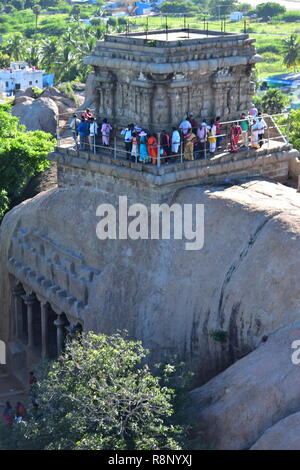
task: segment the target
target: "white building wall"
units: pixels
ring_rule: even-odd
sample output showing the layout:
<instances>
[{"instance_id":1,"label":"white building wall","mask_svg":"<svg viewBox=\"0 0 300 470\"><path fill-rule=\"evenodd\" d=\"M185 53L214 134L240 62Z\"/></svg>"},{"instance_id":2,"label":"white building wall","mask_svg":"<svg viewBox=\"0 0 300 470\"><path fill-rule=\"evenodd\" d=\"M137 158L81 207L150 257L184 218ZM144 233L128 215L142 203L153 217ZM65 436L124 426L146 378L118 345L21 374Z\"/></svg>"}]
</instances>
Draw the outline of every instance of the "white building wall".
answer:
<instances>
[{"instance_id":1,"label":"white building wall","mask_svg":"<svg viewBox=\"0 0 300 470\"><path fill-rule=\"evenodd\" d=\"M43 87L43 71L26 68L27 69L13 70L0 70L0 78L1 86L4 91L9 92L13 91L17 89L25 89L31 86L35 86L42 89Z\"/></svg>"}]
</instances>

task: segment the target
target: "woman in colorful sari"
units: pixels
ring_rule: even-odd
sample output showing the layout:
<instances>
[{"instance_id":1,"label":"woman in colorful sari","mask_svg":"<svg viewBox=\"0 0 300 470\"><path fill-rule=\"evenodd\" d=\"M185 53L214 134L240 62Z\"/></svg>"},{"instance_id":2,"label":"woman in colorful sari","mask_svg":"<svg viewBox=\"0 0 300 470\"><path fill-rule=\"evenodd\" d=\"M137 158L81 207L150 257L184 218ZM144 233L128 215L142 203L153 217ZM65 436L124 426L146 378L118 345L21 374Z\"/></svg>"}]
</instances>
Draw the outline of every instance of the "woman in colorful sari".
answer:
<instances>
[{"instance_id":1,"label":"woman in colorful sari","mask_svg":"<svg viewBox=\"0 0 300 470\"><path fill-rule=\"evenodd\" d=\"M139 135L140 139L140 149L139 161L143 163L147 163L151 161L151 160L148 153L147 146L148 141L146 132L145 131L141 131Z\"/></svg>"},{"instance_id":2,"label":"woman in colorful sari","mask_svg":"<svg viewBox=\"0 0 300 470\"><path fill-rule=\"evenodd\" d=\"M235 153L239 151L238 150L239 137L242 132L240 125L236 122L234 123L233 123L230 129L230 135L229 133L230 139L230 151L231 153Z\"/></svg>"},{"instance_id":3,"label":"woman in colorful sari","mask_svg":"<svg viewBox=\"0 0 300 470\"><path fill-rule=\"evenodd\" d=\"M196 136L195 135L192 131L192 129L190 129L186 135L184 137L185 141L184 154L184 158L187 160L194 160L194 144L196 140Z\"/></svg>"},{"instance_id":4,"label":"woman in colorful sari","mask_svg":"<svg viewBox=\"0 0 300 470\"><path fill-rule=\"evenodd\" d=\"M216 149L216 144L217 140L216 135L217 129L214 120L212 120L210 124L209 132L208 135L208 139L210 147L210 154L214 154L214 153Z\"/></svg>"},{"instance_id":5,"label":"woman in colorful sari","mask_svg":"<svg viewBox=\"0 0 300 470\"><path fill-rule=\"evenodd\" d=\"M151 158L151 163L155 165L157 164L157 152L158 148L157 144L157 140L154 134L151 134L148 140L148 152Z\"/></svg>"}]
</instances>

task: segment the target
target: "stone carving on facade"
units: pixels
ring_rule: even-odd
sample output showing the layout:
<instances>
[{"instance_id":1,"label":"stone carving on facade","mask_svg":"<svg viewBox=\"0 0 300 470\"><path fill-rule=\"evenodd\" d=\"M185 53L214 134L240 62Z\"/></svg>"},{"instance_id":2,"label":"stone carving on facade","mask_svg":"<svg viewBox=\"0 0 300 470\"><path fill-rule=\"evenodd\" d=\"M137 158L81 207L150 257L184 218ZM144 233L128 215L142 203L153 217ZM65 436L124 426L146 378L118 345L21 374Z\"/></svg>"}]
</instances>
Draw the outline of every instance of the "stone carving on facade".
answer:
<instances>
[{"instance_id":1,"label":"stone carving on facade","mask_svg":"<svg viewBox=\"0 0 300 470\"><path fill-rule=\"evenodd\" d=\"M85 264L84 259L80 256L57 244L36 229L28 230L19 227L16 233L12 238L9 253L8 269L13 275L25 285L29 286L32 291L44 298L52 300L52 305L57 308L57 312L65 312L73 317L83 319L86 311L89 307L89 291L93 281L100 273L97 269Z\"/></svg>"},{"instance_id":2,"label":"stone carving on facade","mask_svg":"<svg viewBox=\"0 0 300 470\"><path fill-rule=\"evenodd\" d=\"M161 130L160 123L165 122L164 127L170 128L178 125L188 111L198 115L198 110L209 119L218 113L224 120L238 115L243 108L248 109L251 99L252 90L249 84L249 78L256 59L254 47L247 34L222 33L222 43L219 36L211 33L211 38L205 31L205 41L203 41L203 31L191 30L193 38L184 38L182 47L178 47L177 41L166 41L165 36L158 32L150 32L157 35L156 47L150 47L144 43L144 33L133 33L126 36L106 36L104 41L98 41L95 51L90 56L85 58L85 63L93 66L98 79L99 113L113 121L117 125L140 121L139 124L157 131ZM236 88L239 92L232 98L230 90ZM194 38L198 33L200 38Z\"/></svg>"}]
</instances>

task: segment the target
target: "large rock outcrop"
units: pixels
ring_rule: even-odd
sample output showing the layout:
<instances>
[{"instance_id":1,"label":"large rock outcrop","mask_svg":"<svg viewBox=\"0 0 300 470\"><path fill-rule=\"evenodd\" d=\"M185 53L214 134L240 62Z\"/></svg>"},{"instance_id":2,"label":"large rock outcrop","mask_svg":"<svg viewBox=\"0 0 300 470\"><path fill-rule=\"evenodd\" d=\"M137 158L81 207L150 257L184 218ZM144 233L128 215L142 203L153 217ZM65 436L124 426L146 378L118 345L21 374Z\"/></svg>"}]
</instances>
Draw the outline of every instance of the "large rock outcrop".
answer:
<instances>
[{"instance_id":1,"label":"large rock outcrop","mask_svg":"<svg viewBox=\"0 0 300 470\"><path fill-rule=\"evenodd\" d=\"M85 328L110 333L118 329L128 329L130 335L141 339L152 352L154 360L177 354L195 369L199 385L259 345L265 336L299 318L300 285L299 280L300 264L298 255L300 248L300 197L295 190L273 182L259 181L228 187L191 187L177 191L170 202L182 204L192 203L205 204L205 240L203 249L196 251L185 251L185 240L99 240L96 235L96 207L102 203L111 203L118 207L118 194L128 194L129 203L140 202L144 192L137 193L129 186L118 191L117 186L104 179L100 185L81 186L81 179L74 174L74 186L62 187L43 193L13 209L3 220L0 233L0 293L1 297L0 326L2 334L8 335L11 294L8 260L12 258L19 261L24 268L16 266L16 275L34 286L35 291L43 287L38 282L39 272L66 293L78 299L77 310L72 306L72 315L79 315ZM224 344L214 340L209 333L216 330L226 330L228 339ZM45 247L37 259L33 253L36 237ZM77 259L78 279L70 268L69 253ZM81 284L81 275L89 270L94 273L93 278ZM50 289L42 294L50 297L56 291ZM65 312L69 304L64 303L61 308ZM47 252L49 242L52 248Z\"/></svg>"},{"instance_id":2,"label":"large rock outcrop","mask_svg":"<svg viewBox=\"0 0 300 470\"><path fill-rule=\"evenodd\" d=\"M19 101L12 109L12 115L20 117L20 123L25 125L28 131L41 130L55 135L57 126L57 116L59 112L58 106L56 105L55 101L49 98L43 96L35 100L32 98L27 97L25 101L21 102Z\"/></svg>"},{"instance_id":3,"label":"large rock outcrop","mask_svg":"<svg viewBox=\"0 0 300 470\"><path fill-rule=\"evenodd\" d=\"M203 432L208 444L216 449L247 449L253 445L253 449L266 449L291 448L296 444L300 448L299 428L300 424L299 414L300 406L300 365L294 364L292 360L292 354L296 351L292 347L293 342L300 339L300 320L293 324L279 330L271 336L254 351L234 364L203 386L192 391L191 395L198 412L197 420L199 427ZM280 436L284 435L286 430L286 435L280 444ZM297 413L292 417L283 419L292 413ZM297 437L293 436L293 430L297 433ZM290 296L295 294L290 290Z\"/></svg>"},{"instance_id":4,"label":"large rock outcrop","mask_svg":"<svg viewBox=\"0 0 300 470\"><path fill-rule=\"evenodd\" d=\"M66 96L54 87L49 87L45 89L39 98L35 99L32 87L27 88L29 89L16 91L15 103L12 109L12 115L20 117L20 123L25 125L28 130L42 130L55 135L57 130L57 120L59 115L61 126L69 122L70 117L78 105L72 98Z\"/></svg>"},{"instance_id":5,"label":"large rock outcrop","mask_svg":"<svg viewBox=\"0 0 300 470\"><path fill-rule=\"evenodd\" d=\"M251 448L251 450L300 450L300 412L297 412L281 420L273 426L266 431L261 437Z\"/></svg>"}]
</instances>

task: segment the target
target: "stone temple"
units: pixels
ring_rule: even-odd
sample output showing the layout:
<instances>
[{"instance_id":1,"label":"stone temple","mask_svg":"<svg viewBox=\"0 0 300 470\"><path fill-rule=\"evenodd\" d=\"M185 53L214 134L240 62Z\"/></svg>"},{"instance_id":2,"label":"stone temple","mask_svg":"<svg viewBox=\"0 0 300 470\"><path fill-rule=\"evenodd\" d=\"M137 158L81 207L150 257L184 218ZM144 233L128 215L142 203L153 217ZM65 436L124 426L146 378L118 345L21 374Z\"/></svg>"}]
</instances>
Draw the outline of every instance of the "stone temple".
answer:
<instances>
[{"instance_id":1,"label":"stone temple","mask_svg":"<svg viewBox=\"0 0 300 470\"><path fill-rule=\"evenodd\" d=\"M44 357L54 358L62 351L67 336L79 331L92 330L109 334L126 328L130 337L140 339L151 352L151 360L168 359L176 354L195 370L198 383L202 383L259 345L262 338L299 317L299 262L296 255L300 251L299 204L295 190L278 183L287 179L298 154L275 127L272 146L233 155L226 154L209 160L186 161L168 165L142 165L105 153L92 153L59 146L48 157L57 163L58 186L17 206L5 216L0 228L0 337L6 342L8 367L22 380L26 381L28 368ZM248 109L253 90L250 76L256 57L253 42L248 36L175 30L167 33L157 32L106 37L85 62L94 66L95 75L93 92L98 114L120 124L139 120L145 126L177 125L187 111L207 117L217 114L231 118ZM96 230L99 219L97 208L102 204L110 204L118 210L120 196L127 197L129 205L142 203L148 208L153 204L204 204L204 247L196 251L185 250L186 239L133 239L129 238L99 239ZM214 340L211 331L227 331L228 341L223 344Z\"/></svg>"},{"instance_id":2,"label":"stone temple","mask_svg":"<svg viewBox=\"0 0 300 470\"><path fill-rule=\"evenodd\" d=\"M146 34L137 32L125 35L106 35L104 41L99 41L91 56L85 58L85 63L94 67L95 79L93 92L97 115L108 119L115 124L126 125L130 122L139 123L142 127L157 130L168 129L176 125L189 113L206 118L221 116L223 120L237 117L240 113L249 109L254 89L250 79L254 64L261 59L255 52L254 41L246 34L239 34L212 32L191 29L187 30L153 31Z\"/></svg>"}]
</instances>

